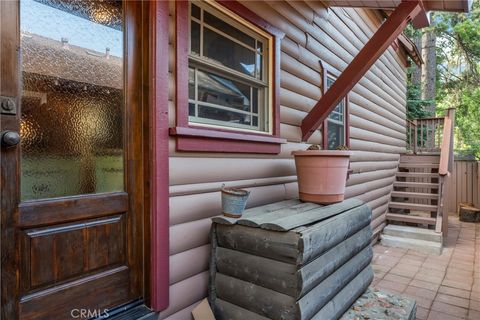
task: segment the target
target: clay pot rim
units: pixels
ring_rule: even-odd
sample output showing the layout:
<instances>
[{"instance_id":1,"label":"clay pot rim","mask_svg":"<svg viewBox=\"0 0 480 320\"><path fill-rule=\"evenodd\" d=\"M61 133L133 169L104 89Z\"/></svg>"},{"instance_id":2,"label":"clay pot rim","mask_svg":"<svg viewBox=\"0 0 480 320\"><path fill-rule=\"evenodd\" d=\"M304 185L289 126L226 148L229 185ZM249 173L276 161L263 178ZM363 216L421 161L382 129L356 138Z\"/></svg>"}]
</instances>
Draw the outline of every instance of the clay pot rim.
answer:
<instances>
[{"instance_id":1,"label":"clay pot rim","mask_svg":"<svg viewBox=\"0 0 480 320\"><path fill-rule=\"evenodd\" d=\"M352 151L342 150L301 150L297 151L292 151L291 154L295 156L322 156L341 157L350 157L353 153Z\"/></svg>"},{"instance_id":2,"label":"clay pot rim","mask_svg":"<svg viewBox=\"0 0 480 320\"><path fill-rule=\"evenodd\" d=\"M227 188L225 187L221 189L221 193L222 192L226 194L234 195L239 196L246 196L250 194L250 191L242 189L232 188Z\"/></svg>"}]
</instances>

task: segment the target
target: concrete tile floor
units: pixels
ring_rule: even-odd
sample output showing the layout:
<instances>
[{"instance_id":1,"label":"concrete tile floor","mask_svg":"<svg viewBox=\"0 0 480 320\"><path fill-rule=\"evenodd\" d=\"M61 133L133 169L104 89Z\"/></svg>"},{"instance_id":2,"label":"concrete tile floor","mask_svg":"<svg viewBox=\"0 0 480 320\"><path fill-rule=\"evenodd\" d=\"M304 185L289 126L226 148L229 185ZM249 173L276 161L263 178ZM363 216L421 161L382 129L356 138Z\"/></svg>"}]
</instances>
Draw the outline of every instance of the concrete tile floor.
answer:
<instances>
[{"instance_id":1,"label":"concrete tile floor","mask_svg":"<svg viewBox=\"0 0 480 320\"><path fill-rule=\"evenodd\" d=\"M374 246L374 256L373 265L375 276L373 285L378 288L413 298L417 300L417 319L426 320L455 320L459 319L480 320L480 224L460 222L457 217L449 217L449 230L447 244L441 256L425 254L410 250L386 247L379 244Z\"/></svg>"}]
</instances>

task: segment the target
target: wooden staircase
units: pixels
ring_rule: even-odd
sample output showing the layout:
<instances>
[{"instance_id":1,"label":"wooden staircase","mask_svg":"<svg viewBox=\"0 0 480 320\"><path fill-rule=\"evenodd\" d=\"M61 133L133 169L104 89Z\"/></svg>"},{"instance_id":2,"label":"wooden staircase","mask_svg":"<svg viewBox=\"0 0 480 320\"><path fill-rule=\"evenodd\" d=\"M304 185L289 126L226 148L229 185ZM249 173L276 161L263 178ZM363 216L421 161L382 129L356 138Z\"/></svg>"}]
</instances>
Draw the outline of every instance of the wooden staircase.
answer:
<instances>
[{"instance_id":1,"label":"wooden staircase","mask_svg":"<svg viewBox=\"0 0 480 320\"><path fill-rule=\"evenodd\" d=\"M448 216L444 211L444 191L453 163L453 127L454 109L449 109L445 118L418 119L410 123L407 133L409 138L410 153L401 155L398 170L391 194L391 198L386 216L388 224L384 229L381 237L383 245L407 248L429 253L442 253L443 239L447 233Z\"/></svg>"}]
</instances>

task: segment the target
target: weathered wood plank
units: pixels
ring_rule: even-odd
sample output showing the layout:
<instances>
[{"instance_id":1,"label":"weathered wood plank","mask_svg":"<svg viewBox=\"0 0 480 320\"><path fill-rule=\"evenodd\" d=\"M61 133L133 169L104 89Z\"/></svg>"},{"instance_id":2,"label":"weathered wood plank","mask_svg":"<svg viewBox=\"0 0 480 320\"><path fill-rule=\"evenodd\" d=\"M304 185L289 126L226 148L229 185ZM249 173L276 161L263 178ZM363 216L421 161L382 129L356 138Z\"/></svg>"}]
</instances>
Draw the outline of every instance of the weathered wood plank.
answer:
<instances>
[{"instance_id":1,"label":"weathered wood plank","mask_svg":"<svg viewBox=\"0 0 480 320\"><path fill-rule=\"evenodd\" d=\"M209 273L208 299L211 305L214 305L216 300L216 290L214 285L217 272L216 273L217 267L217 255L218 245L216 227L215 225L212 225L210 233L211 248L210 252Z\"/></svg>"},{"instance_id":2,"label":"weathered wood plank","mask_svg":"<svg viewBox=\"0 0 480 320\"><path fill-rule=\"evenodd\" d=\"M281 232L248 227L239 225L230 226L217 224L217 234L219 246L242 251L284 262L294 264L303 265L312 260L326 251L352 235L361 229L369 225L371 217L371 209L366 205L362 205L353 209L321 222L309 227L300 227L289 232Z\"/></svg>"},{"instance_id":3,"label":"weathered wood plank","mask_svg":"<svg viewBox=\"0 0 480 320\"><path fill-rule=\"evenodd\" d=\"M373 271L371 267L367 266L349 283L315 315L310 319L315 320L333 320L339 318L369 286L373 279Z\"/></svg>"},{"instance_id":4,"label":"weathered wood plank","mask_svg":"<svg viewBox=\"0 0 480 320\"><path fill-rule=\"evenodd\" d=\"M307 293L320 283L348 260L370 244L372 233L370 226L367 226L343 242L334 247L321 256L311 262L300 269L294 265L229 249L218 247L216 264L218 272L274 290L291 296L298 299Z\"/></svg>"},{"instance_id":5,"label":"weathered wood plank","mask_svg":"<svg viewBox=\"0 0 480 320\"><path fill-rule=\"evenodd\" d=\"M339 268L333 273L298 301L298 310L300 313L299 319L310 319L324 306L357 275L366 267L369 266L373 256L373 252L372 247L368 246Z\"/></svg>"},{"instance_id":6,"label":"weathered wood plank","mask_svg":"<svg viewBox=\"0 0 480 320\"><path fill-rule=\"evenodd\" d=\"M297 199L293 199L291 200L287 200L274 203L266 205L245 210L243 213L241 218L233 218L228 217L221 215L213 217L212 220L215 223L231 225L236 224L238 221L240 219L252 218L257 216L261 216L281 210L282 211L288 208L294 207L302 203Z\"/></svg>"},{"instance_id":7,"label":"weathered wood plank","mask_svg":"<svg viewBox=\"0 0 480 320\"><path fill-rule=\"evenodd\" d=\"M234 250L219 247L217 251L217 269L220 273L253 283L269 289L289 295L295 298L298 290L299 280L299 271L295 265L282 262Z\"/></svg>"},{"instance_id":8,"label":"weathered wood plank","mask_svg":"<svg viewBox=\"0 0 480 320\"><path fill-rule=\"evenodd\" d=\"M260 226L265 229L280 231L287 231L299 226L303 226L311 224L328 218L338 214L362 205L362 201L355 198L352 198L339 203L321 207L317 209L311 210L304 212L300 212L297 214L291 214L280 219L269 222L265 222Z\"/></svg>"},{"instance_id":9,"label":"weathered wood plank","mask_svg":"<svg viewBox=\"0 0 480 320\"><path fill-rule=\"evenodd\" d=\"M218 298L238 305L241 307L264 316L274 319L294 319L305 320L310 319L338 293L346 286L351 286L352 282L358 286L362 287L362 284L355 283L353 279L368 266L373 256L373 251L369 245L353 258L343 265L298 301L292 297L270 289L217 272L216 281L216 290ZM357 290L357 287L352 287L353 291Z\"/></svg>"},{"instance_id":10,"label":"weathered wood plank","mask_svg":"<svg viewBox=\"0 0 480 320\"><path fill-rule=\"evenodd\" d=\"M216 319L221 320L269 320L269 318L265 317L236 305L228 302L221 299L216 299L216 311L215 313Z\"/></svg>"},{"instance_id":11,"label":"weathered wood plank","mask_svg":"<svg viewBox=\"0 0 480 320\"><path fill-rule=\"evenodd\" d=\"M316 209L323 206L317 204L311 203L301 203L294 206L271 212L257 215L253 216L247 216L245 215L238 219L237 223L243 225L254 227L262 227L269 224L269 222L273 223L287 218L298 216L303 213L313 211L318 211ZM278 229L272 228L273 231ZM280 231L286 231L285 229Z\"/></svg>"},{"instance_id":12,"label":"weathered wood plank","mask_svg":"<svg viewBox=\"0 0 480 320\"><path fill-rule=\"evenodd\" d=\"M240 225L234 225L232 226L217 224L217 237L219 246L237 250L261 256L288 263L295 264L298 256L298 245L300 234L295 232L281 232L265 230L258 228L252 228Z\"/></svg>"},{"instance_id":13,"label":"weathered wood plank","mask_svg":"<svg viewBox=\"0 0 480 320\"><path fill-rule=\"evenodd\" d=\"M277 319L292 320L296 319L296 300L292 297L251 283L241 280L219 273L217 273L216 280L216 289L218 298L235 304L241 307L266 317L273 319Z\"/></svg>"},{"instance_id":14,"label":"weathered wood plank","mask_svg":"<svg viewBox=\"0 0 480 320\"><path fill-rule=\"evenodd\" d=\"M370 225L368 225L346 240L331 249L299 270L300 281L301 285L296 296L300 297L307 293L346 262L350 258L355 255L368 245L370 244L372 236L372 231Z\"/></svg>"},{"instance_id":15,"label":"weathered wood plank","mask_svg":"<svg viewBox=\"0 0 480 320\"><path fill-rule=\"evenodd\" d=\"M316 224L302 232L300 247L302 253L298 258L300 264L304 264L313 259L352 235L366 226L370 224L371 216L371 209L366 205L362 205L342 214Z\"/></svg>"}]
</instances>

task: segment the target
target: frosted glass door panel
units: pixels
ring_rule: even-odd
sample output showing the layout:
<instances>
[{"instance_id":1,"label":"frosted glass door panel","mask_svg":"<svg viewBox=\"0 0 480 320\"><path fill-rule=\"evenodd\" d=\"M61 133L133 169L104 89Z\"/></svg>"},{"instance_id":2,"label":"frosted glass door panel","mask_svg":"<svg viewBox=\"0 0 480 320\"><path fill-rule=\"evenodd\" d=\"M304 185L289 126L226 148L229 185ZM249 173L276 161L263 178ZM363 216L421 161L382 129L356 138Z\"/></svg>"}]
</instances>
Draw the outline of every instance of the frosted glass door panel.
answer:
<instances>
[{"instance_id":1,"label":"frosted glass door panel","mask_svg":"<svg viewBox=\"0 0 480 320\"><path fill-rule=\"evenodd\" d=\"M29 200L118 191L124 190L124 158L123 141L124 133L123 36L123 13L121 1L21 0L21 48L22 86L21 113L21 200Z\"/></svg>"}]
</instances>

